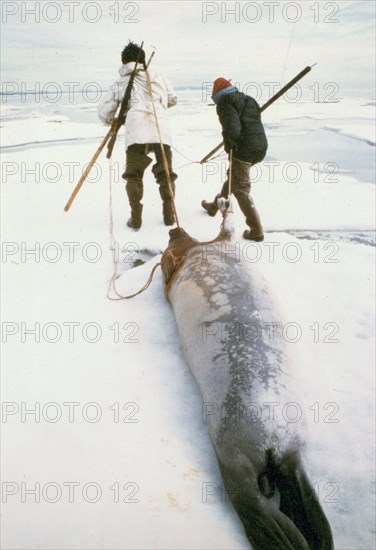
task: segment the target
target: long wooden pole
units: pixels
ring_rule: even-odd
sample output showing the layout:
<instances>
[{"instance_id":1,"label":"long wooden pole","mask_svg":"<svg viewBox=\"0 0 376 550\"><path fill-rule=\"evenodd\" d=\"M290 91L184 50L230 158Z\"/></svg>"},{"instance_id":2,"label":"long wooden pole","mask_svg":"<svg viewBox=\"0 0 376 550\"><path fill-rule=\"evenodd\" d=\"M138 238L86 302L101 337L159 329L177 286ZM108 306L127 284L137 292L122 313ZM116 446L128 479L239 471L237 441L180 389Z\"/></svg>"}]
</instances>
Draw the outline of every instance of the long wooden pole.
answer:
<instances>
[{"instance_id":1,"label":"long wooden pole","mask_svg":"<svg viewBox=\"0 0 376 550\"><path fill-rule=\"evenodd\" d=\"M289 82L266 103L261 107L260 111L262 112L278 99L290 88L295 84L309 72L314 65L310 66L312 67L308 66L304 69L295 77ZM221 142L204 157L200 162L202 164L208 161L225 143Z\"/></svg>"},{"instance_id":2,"label":"long wooden pole","mask_svg":"<svg viewBox=\"0 0 376 550\"><path fill-rule=\"evenodd\" d=\"M114 130L115 125L113 124L105 137L102 141L99 147L88 165L84 171L81 177L71 195L67 203L64 208L64 211L67 212L70 208L75 198L87 177L100 154L106 144L112 135Z\"/></svg>"}]
</instances>

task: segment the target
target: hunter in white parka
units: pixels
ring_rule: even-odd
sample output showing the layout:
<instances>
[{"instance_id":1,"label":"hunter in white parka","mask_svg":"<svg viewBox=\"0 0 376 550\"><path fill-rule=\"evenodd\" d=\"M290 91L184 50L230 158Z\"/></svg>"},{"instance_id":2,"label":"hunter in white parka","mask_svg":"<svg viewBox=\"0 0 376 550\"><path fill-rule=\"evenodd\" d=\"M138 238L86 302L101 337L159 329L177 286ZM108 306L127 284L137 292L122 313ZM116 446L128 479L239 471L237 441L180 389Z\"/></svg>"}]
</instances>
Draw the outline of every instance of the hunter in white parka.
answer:
<instances>
[{"instance_id":1,"label":"hunter in white parka","mask_svg":"<svg viewBox=\"0 0 376 550\"><path fill-rule=\"evenodd\" d=\"M152 103L146 77L145 71L142 65L138 63L125 124L125 149L136 143L141 144L159 143L159 138L156 126ZM171 146L171 137L166 109L176 105L177 98L171 85L161 72L149 69L154 101L163 143ZM123 98L131 74L134 69L135 62L129 62L121 66L119 70L120 78L116 80L99 105L98 110L99 117L105 125L111 125L117 109Z\"/></svg>"},{"instance_id":2,"label":"hunter in white parka","mask_svg":"<svg viewBox=\"0 0 376 550\"><path fill-rule=\"evenodd\" d=\"M160 141L154 115L153 104L155 108L165 154L169 165L170 179L174 193L175 189L174 182L178 176L172 171L171 138L167 113L167 109L177 104L177 98L171 85L161 72L152 68L148 69L150 77L153 96L153 102L151 98L144 65L145 61L145 53L137 45L130 42L122 52L123 65L119 69L120 77L111 87L98 106L98 115L104 124L111 125L119 105L123 99L129 80L138 58L138 62L125 122L126 169L123 177L126 181L126 188L131 208L131 217L128 221L128 226L139 229L142 223L142 218L143 176L145 170L152 160L147 154L154 151L157 163L153 166L152 171L159 186L160 194L163 201L163 217L166 225L173 225L174 219L170 193L164 168Z\"/></svg>"}]
</instances>

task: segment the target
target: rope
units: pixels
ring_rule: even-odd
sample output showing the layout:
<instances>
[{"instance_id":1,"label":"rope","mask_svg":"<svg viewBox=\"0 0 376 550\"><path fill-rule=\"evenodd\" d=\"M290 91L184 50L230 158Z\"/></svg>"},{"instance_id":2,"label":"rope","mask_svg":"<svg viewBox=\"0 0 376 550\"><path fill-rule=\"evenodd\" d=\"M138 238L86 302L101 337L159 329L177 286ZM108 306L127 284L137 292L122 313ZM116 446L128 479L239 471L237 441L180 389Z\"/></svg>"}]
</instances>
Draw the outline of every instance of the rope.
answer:
<instances>
[{"instance_id":1,"label":"rope","mask_svg":"<svg viewBox=\"0 0 376 550\"><path fill-rule=\"evenodd\" d=\"M285 73L285 70L287 65L290 49L293 37L295 30L296 24L296 20L293 25L292 31L290 37L289 43L287 51L284 65L282 73L281 82L283 82Z\"/></svg>"},{"instance_id":2,"label":"rope","mask_svg":"<svg viewBox=\"0 0 376 550\"><path fill-rule=\"evenodd\" d=\"M170 176L170 172L165 152L158 120L157 114L156 112L154 99L152 91L152 87L149 72L146 67L145 72L146 76L150 95L152 103L154 115L162 153L164 167L166 178L168 185L171 197L174 214L176 222L178 228L180 228L179 220L178 217L175 205L174 194L171 180Z\"/></svg>"},{"instance_id":3,"label":"rope","mask_svg":"<svg viewBox=\"0 0 376 550\"><path fill-rule=\"evenodd\" d=\"M220 151L220 152L213 156L212 156L210 160L214 160L221 157L225 158L226 154L226 152L224 151ZM201 162L200 163L201 165Z\"/></svg>"},{"instance_id":4,"label":"rope","mask_svg":"<svg viewBox=\"0 0 376 550\"><path fill-rule=\"evenodd\" d=\"M284 65L281 78L281 82L285 81L284 80L285 72L289 56L290 49L291 47L292 41L295 31L297 21L295 21L293 25L291 33L287 51ZM278 112L278 104L277 102L276 108L274 112L274 116L273 123L276 120ZM298 1L300 5L300 0L298 0Z\"/></svg>"},{"instance_id":5,"label":"rope","mask_svg":"<svg viewBox=\"0 0 376 550\"><path fill-rule=\"evenodd\" d=\"M177 171L182 169L186 167L196 163L196 161L192 162L190 162L183 165L179 166L175 168L173 168Z\"/></svg>"},{"instance_id":6,"label":"rope","mask_svg":"<svg viewBox=\"0 0 376 550\"><path fill-rule=\"evenodd\" d=\"M107 293L107 298L113 301L117 301L125 299L130 299L142 293L150 286L156 269L161 263L159 262L154 266L145 285L136 293L126 296L121 295L116 288L116 280L118 277L118 268L119 262L116 256L115 247L116 241L113 229L113 212L112 189L112 178L111 159L109 159L109 226L110 240L113 259L113 273L109 282ZM110 296L112 291L117 297Z\"/></svg>"},{"instance_id":7,"label":"rope","mask_svg":"<svg viewBox=\"0 0 376 550\"><path fill-rule=\"evenodd\" d=\"M158 266L162 265L159 261L153 268L145 285L137 292L133 294L127 296L123 296L118 293L115 287L115 281L112 277L110 284L112 283L114 292L119 297L115 298L108 295L107 294L108 299L112 300L113 301L117 301L125 299L130 299L135 297L145 291L150 285L152 281L155 272Z\"/></svg>"},{"instance_id":8,"label":"rope","mask_svg":"<svg viewBox=\"0 0 376 550\"><path fill-rule=\"evenodd\" d=\"M228 195L229 197L232 193L232 174L233 156L233 150L231 147L229 157L229 175L228 179L229 183L229 188Z\"/></svg>"},{"instance_id":9,"label":"rope","mask_svg":"<svg viewBox=\"0 0 376 550\"><path fill-rule=\"evenodd\" d=\"M188 157L179 151L176 147L172 146L170 147L175 151L181 156L185 159L189 161L189 162L184 164L180 166L175 168L176 170L180 170L184 168L193 164L200 164L200 161L196 161L192 160Z\"/></svg>"},{"instance_id":10,"label":"rope","mask_svg":"<svg viewBox=\"0 0 376 550\"><path fill-rule=\"evenodd\" d=\"M172 147L176 152L184 158L189 161L189 162L177 167L176 166L176 170L180 170L184 168L193 164L198 164L202 165L200 160L192 160L188 157L179 151L176 147ZM222 157L224 158L226 154L225 151L220 151L220 152L213 156L210 160L212 161L218 158Z\"/></svg>"},{"instance_id":11,"label":"rope","mask_svg":"<svg viewBox=\"0 0 376 550\"><path fill-rule=\"evenodd\" d=\"M185 159L189 161L193 164L194 163L198 163L201 161L194 161L179 151L176 147L172 146L170 147L174 150Z\"/></svg>"}]
</instances>

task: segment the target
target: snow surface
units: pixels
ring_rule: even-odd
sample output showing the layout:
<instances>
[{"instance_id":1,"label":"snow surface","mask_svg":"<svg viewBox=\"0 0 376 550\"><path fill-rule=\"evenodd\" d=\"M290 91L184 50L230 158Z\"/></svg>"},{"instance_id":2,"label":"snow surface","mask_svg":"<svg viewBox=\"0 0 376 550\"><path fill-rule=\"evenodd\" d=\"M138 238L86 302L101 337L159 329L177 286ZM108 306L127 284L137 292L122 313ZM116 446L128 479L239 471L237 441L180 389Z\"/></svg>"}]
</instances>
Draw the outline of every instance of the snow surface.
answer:
<instances>
[{"instance_id":1,"label":"snow surface","mask_svg":"<svg viewBox=\"0 0 376 550\"><path fill-rule=\"evenodd\" d=\"M2 543L6 549L245 549L250 547L236 513L220 491L221 478L204 421L199 390L182 357L173 311L166 300L159 268L149 289L133 300L114 302L105 298L113 267L109 241L109 165L103 153L98 162L97 181L85 184L68 214L62 210L86 163L107 131L97 120L93 104L37 104L32 100L22 105L13 98L6 102L2 124L3 155L2 234L8 256L3 256L3 321L17 333L7 335L3 348L2 397L12 415L3 416L3 447L2 478L14 491L2 505L3 522ZM374 140L370 131L375 106L366 98L327 103L277 104L264 113L270 148L252 192L267 232L264 245L251 245L241 238L244 220L236 205L236 239L250 271L255 257L283 307L287 321L301 327L301 339L292 345L299 358L304 388L296 399L307 423L306 469L330 521L337 550L374 549L374 292L373 203ZM212 199L219 189L226 167L225 156L205 167L194 163L221 140L215 108L202 102L199 91L184 91L170 116L174 139L174 163L178 173L176 201L181 225L194 237L205 241L217 235L220 219L207 217L200 207L201 198ZM142 287L168 241L168 231L162 222L160 197L150 170L145 177L144 222L138 233L127 228L128 206L121 176L124 160L123 137L119 135L112 161L115 236L121 250L118 292L129 294ZM30 333L21 338L21 322L29 329L38 323L49 330L37 343ZM41 486L41 502L28 493L22 497L22 482L29 490L38 482ZM33 409L38 402L43 412L38 423L32 415L21 416L21 408ZM294 183L292 173L284 171L287 163L296 163L302 172ZM34 247L40 243L41 259L20 252ZM72 343L68 337L68 322L78 323ZM68 482L77 482L73 502L69 502ZM86 483L96 483L102 494L96 503L94 487L83 489ZM68 414L68 402L78 403L71 423ZM55 402L62 412L61 420L51 422L58 409L47 405ZM203 500L203 484L209 483L214 492ZM120 405L120 421L115 423L114 402ZM101 330L99 341L90 343L95 335L93 326ZM66 243L76 243L71 261ZM120 488L120 502L114 501L116 483ZM61 329L61 339L52 344L55 331ZM102 417L95 422L88 421L100 409ZM132 268L134 259L142 258L146 263ZM270 178L270 162L279 162ZM51 503L59 489L63 492L59 501ZM334 175L327 163L338 165ZM61 251L61 259L54 261L55 251ZM99 250L101 258L89 262ZM86 334L87 323L95 323Z\"/></svg>"}]
</instances>

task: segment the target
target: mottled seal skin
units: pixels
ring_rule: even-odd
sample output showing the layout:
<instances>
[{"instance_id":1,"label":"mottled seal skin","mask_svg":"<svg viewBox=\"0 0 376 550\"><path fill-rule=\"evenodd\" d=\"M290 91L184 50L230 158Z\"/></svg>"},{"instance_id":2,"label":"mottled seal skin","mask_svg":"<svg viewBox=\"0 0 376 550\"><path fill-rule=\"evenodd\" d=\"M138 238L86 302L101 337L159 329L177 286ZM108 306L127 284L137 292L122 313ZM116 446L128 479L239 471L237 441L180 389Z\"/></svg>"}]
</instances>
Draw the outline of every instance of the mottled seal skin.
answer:
<instances>
[{"instance_id":1,"label":"mottled seal skin","mask_svg":"<svg viewBox=\"0 0 376 550\"><path fill-rule=\"evenodd\" d=\"M166 293L174 311L185 358L200 388L209 432L217 457L225 488L243 524L247 536L254 550L330 550L334 548L330 527L302 465L301 454L304 438L301 422L289 422L286 414L280 412L285 405L298 402L294 384L294 367L282 338L259 337L259 328L266 323L281 323L278 307L263 277L253 265L252 272L240 259L231 241L231 206L227 212L222 203L224 219L218 238L208 243L201 243L193 239L181 228L170 230L170 243L162 257L162 269L166 285ZM279 508L272 497L277 487L280 497Z\"/></svg>"}]
</instances>

